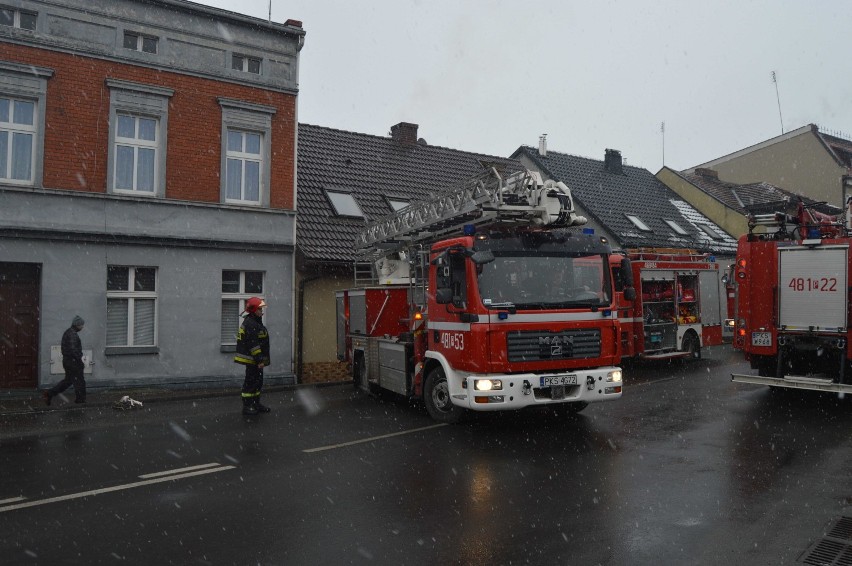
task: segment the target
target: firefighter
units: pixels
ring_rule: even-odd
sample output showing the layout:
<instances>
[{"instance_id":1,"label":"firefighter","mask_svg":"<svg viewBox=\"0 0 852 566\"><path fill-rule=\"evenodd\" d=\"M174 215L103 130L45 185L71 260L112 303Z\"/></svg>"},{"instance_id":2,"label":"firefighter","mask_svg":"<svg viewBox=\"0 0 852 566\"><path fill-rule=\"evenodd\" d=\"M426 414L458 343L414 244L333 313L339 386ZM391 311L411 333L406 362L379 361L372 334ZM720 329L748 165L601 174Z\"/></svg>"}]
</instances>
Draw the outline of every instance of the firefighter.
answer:
<instances>
[{"instance_id":1,"label":"firefighter","mask_svg":"<svg viewBox=\"0 0 852 566\"><path fill-rule=\"evenodd\" d=\"M267 304L260 297L251 297L245 304L245 317L238 333L236 351L234 362L245 365L245 380L242 388L243 414L248 415L255 415L259 413L267 413L271 410L260 403L261 388L263 384L263 368L270 364L270 353L268 332L262 321L263 311Z\"/></svg>"}]
</instances>

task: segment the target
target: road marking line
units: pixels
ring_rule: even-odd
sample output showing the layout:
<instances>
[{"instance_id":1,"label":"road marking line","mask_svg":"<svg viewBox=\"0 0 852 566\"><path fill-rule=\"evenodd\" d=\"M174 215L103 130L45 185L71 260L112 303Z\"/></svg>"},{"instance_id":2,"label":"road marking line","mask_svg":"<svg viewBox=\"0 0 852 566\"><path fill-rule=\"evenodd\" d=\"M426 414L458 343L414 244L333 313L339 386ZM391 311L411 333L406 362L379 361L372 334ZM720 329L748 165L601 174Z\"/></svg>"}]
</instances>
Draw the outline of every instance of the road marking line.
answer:
<instances>
[{"instance_id":1,"label":"road marking line","mask_svg":"<svg viewBox=\"0 0 852 566\"><path fill-rule=\"evenodd\" d=\"M219 466L219 463L214 462L214 463L203 464L165 471L159 472L140 475L138 477L142 479L146 479L151 478L158 477L186 472L194 470L208 468L212 467Z\"/></svg>"},{"instance_id":2,"label":"road marking line","mask_svg":"<svg viewBox=\"0 0 852 566\"><path fill-rule=\"evenodd\" d=\"M367 438L348 442L308 449L304 449L303 452L308 453L318 452L340 448L363 443L371 442L382 439L418 432L437 428L447 426L447 423L442 423L434 425L392 433Z\"/></svg>"},{"instance_id":3,"label":"road marking line","mask_svg":"<svg viewBox=\"0 0 852 566\"><path fill-rule=\"evenodd\" d=\"M27 498L20 496L18 497L11 498L0 500L0 505L4 505L6 504L24 500Z\"/></svg>"},{"instance_id":4,"label":"road marking line","mask_svg":"<svg viewBox=\"0 0 852 566\"><path fill-rule=\"evenodd\" d=\"M222 466L222 467L200 470L177 475L173 475L105 488L102 488L89 491L22 503L14 505L8 505L0 508L0 513L25 508L43 505L51 503L70 500L139 487L147 485L180 479L228 470L236 468L234 466Z\"/></svg>"}]
</instances>

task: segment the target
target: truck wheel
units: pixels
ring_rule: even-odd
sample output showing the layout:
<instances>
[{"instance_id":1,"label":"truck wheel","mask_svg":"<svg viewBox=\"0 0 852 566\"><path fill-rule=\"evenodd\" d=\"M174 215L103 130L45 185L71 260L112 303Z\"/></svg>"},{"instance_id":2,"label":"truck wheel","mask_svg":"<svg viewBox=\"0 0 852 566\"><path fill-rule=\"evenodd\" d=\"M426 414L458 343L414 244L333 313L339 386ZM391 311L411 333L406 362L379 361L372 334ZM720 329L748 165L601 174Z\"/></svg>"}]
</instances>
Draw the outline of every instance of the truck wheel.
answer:
<instances>
[{"instance_id":1,"label":"truck wheel","mask_svg":"<svg viewBox=\"0 0 852 566\"><path fill-rule=\"evenodd\" d=\"M689 352L691 359L701 359L701 349L699 337L690 331L684 338L683 345L683 351Z\"/></svg>"},{"instance_id":2,"label":"truck wheel","mask_svg":"<svg viewBox=\"0 0 852 566\"><path fill-rule=\"evenodd\" d=\"M363 354L357 354L355 358L352 368L353 385L356 390L364 388L367 381L365 360Z\"/></svg>"},{"instance_id":3,"label":"truck wheel","mask_svg":"<svg viewBox=\"0 0 852 566\"><path fill-rule=\"evenodd\" d=\"M445 423L456 423L460 421L464 414L465 410L454 405L451 400L447 380L441 367L436 367L429 372L425 381L423 398L428 413L434 420Z\"/></svg>"}]
</instances>

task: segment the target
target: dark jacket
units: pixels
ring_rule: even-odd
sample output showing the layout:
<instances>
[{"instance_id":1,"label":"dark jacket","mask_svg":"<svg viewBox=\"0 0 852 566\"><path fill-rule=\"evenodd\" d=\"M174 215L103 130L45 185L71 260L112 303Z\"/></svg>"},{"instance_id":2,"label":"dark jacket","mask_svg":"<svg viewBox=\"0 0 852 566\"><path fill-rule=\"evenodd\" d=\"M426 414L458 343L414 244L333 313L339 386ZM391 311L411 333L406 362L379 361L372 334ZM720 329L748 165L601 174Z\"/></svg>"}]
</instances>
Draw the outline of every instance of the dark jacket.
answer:
<instances>
[{"instance_id":1,"label":"dark jacket","mask_svg":"<svg viewBox=\"0 0 852 566\"><path fill-rule=\"evenodd\" d=\"M76 330L72 327L70 327L63 334L61 342L61 351L64 362L75 362L81 365L83 364L82 357L83 355L81 341Z\"/></svg>"},{"instance_id":2,"label":"dark jacket","mask_svg":"<svg viewBox=\"0 0 852 566\"><path fill-rule=\"evenodd\" d=\"M262 363L267 367L270 363L270 352L268 331L263 324L261 318L249 313L245 318L239 330L237 340L236 353L234 358L234 362L246 365L257 365Z\"/></svg>"}]
</instances>

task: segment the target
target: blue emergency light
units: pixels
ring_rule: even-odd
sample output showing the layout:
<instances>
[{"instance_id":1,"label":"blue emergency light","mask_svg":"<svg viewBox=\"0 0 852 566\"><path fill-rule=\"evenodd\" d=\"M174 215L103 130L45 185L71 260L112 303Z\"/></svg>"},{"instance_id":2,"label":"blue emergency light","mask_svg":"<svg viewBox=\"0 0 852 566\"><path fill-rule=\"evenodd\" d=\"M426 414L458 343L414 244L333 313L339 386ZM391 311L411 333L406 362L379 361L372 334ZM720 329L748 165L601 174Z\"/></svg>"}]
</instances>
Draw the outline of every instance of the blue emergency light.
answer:
<instances>
[{"instance_id":1,"label":"blue emergency light","mask_svg":"<svg viewBox=\"0 0 852 566\"><path fill-rule=\"evenodd\" d=\"M594 228L583 228L581 232L585 235L594 235L595 231Z\"/></svg>"},{"instance_id":2,"label":"blue emergency light","mask_svg":"<svg viewBox=\"0 0 852 566\"><path fill-rule=\"evenodd\" d=\"M471 224L466 224L463 228L463 234L466 236L472 236L476 233L476 229L475 225Z\"/></svg>"}]
</instances>

